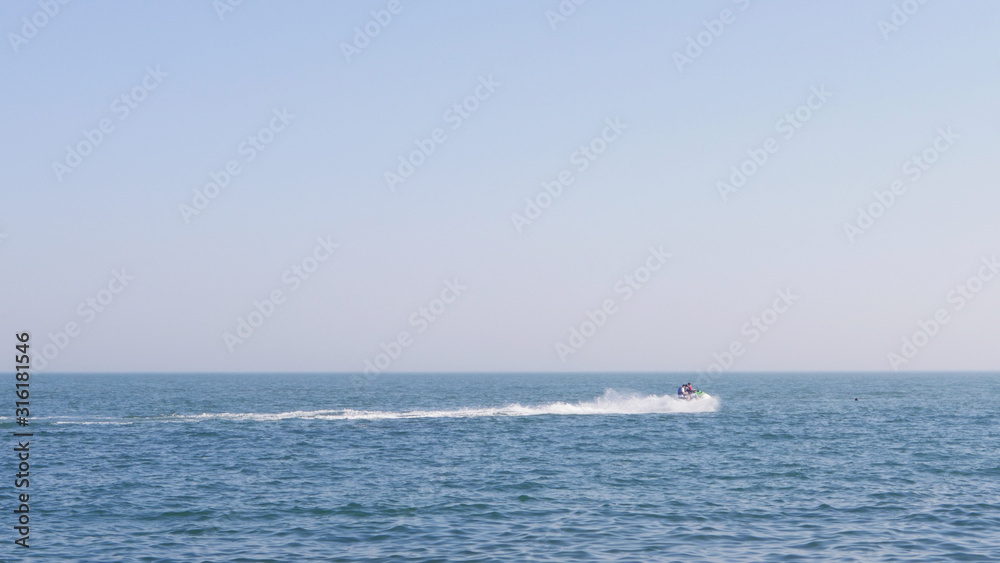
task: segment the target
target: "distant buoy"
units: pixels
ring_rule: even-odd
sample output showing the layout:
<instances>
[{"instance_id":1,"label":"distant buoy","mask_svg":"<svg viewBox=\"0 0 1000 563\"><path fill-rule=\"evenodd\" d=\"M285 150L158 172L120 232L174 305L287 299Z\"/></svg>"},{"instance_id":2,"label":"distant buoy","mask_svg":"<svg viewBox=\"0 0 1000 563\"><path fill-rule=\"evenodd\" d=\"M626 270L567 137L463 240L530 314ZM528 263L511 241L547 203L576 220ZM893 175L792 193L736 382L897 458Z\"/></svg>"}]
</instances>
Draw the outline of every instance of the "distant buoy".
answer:
<instances>
[{"instance_id":1,"label":"distant buoy","mask_svg":"<svg viewBox=\"0 0 1000 563\"><path fill-rule=\"evenodd\" d=\"M855 401L859 401L859 398L855 398Z\"/></svg>"}]
</instances>

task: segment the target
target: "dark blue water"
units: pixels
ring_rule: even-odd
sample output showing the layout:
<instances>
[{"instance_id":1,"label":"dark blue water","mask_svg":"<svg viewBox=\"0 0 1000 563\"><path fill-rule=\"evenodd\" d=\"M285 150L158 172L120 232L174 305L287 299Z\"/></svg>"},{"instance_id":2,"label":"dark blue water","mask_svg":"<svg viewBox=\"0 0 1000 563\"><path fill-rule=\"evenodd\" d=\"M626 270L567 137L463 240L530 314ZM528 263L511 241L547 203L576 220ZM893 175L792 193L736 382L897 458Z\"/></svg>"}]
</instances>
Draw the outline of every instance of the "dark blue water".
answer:
<instances>
[{"instance_id":1,"label":"dark blue water","mask_svg":"<svg viewBox=\"0 0 1000 563\"><path fill-rule=\"evenodd\" d=\"M384 376L368 382L343 375L40 375L32 377L31 549L14 547L12 478L3 486L3 561L479 561L783 561L804 560L857 561L1000 560L1000 380L994 375L725 375L702 387L716 398L695 406L669 398L681 382L678 377L646 375L446 375ZM16 471L10 448L1 458L8 477ZM15 429L10 418L1 419L7 437Z\"/></svg>"}]
</instances>

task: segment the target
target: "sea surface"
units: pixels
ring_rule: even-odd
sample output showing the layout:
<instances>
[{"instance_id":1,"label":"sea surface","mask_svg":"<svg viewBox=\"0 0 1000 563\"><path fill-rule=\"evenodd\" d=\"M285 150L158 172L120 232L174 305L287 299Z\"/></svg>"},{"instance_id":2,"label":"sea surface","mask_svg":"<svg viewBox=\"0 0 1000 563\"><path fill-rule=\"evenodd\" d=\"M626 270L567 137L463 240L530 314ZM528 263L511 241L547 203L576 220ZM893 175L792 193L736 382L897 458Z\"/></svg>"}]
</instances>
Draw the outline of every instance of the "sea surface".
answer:
<instances>
[{"instance_id":1,"label":"sea surface","mask_svg":"<svg viewBox=\"0 0 1000 563\"><path fill-rule=\"evenodd\" d=\"M179 375L32 375L31 385L30 549L14 546L13 418L0 417L9 446L0 458L3 470L0 561L114 562L493 561L1000 561L1000 377L996 374L807 374L727 374L700 381L682 374L471 374L354 376L309 374ZM690 378L713 397L696 403L675 400L676 388Z\"/></svg>"}]
</instances>

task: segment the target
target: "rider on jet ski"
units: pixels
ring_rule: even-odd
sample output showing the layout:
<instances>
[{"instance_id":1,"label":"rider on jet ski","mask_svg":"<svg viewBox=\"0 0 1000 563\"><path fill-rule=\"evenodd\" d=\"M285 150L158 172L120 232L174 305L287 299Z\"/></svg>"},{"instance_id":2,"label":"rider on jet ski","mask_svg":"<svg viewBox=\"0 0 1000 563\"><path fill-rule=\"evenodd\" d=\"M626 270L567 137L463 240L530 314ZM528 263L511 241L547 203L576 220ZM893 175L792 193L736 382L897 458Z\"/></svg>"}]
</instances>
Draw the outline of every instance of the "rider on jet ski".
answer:
<instances>
[{"instance_id":1,"label":"rider on jet ski","mask_svg":"<svg viewBox=\"0 0 1000 563\"><path fill-rule=\"evenodd\" d=\"M689 382L680 387L678 390L678 399L688 399L692 397L696 392L693 388L691 383Z\"/></svg>"}]
</instances>

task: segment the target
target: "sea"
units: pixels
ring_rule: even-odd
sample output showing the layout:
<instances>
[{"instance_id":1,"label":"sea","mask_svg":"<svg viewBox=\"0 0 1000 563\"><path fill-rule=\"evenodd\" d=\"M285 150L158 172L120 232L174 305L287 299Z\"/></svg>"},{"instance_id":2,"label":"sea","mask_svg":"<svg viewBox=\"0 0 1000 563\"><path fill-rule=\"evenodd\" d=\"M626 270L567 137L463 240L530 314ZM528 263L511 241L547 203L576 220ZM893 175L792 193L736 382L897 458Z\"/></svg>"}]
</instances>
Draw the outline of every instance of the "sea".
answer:
<instances>
[{"instance_id":1,"label":"sea","mask_svg":"<svg viewBox=\"0 0 1000 563\"><path fill-rule=\"evenodd\" d=\"M63 562L672 561L1000 561L1000 376L986 373L849 374L828 373L731 373L699 378L688 374L385 374L371 377L345 374L42 374L32 375L29 426L17 426L12 415L0 417L8 446L0 457L4 477L0 486L1 561ZM16 440L12 434L30 430L30 548L17 545ZM676 400L676 388L691 380L711 397L691 402Z\"/></svg>"}]
</instances>

